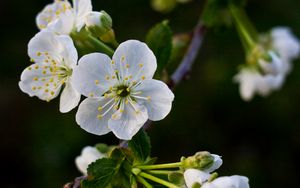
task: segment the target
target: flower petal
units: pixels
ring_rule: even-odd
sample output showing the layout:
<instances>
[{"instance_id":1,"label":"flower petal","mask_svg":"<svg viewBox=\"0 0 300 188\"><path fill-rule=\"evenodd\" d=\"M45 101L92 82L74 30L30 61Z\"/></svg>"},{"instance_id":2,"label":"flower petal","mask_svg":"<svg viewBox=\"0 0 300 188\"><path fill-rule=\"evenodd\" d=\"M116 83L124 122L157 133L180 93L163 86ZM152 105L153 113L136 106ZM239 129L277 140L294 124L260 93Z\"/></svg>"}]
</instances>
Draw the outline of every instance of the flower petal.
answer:
<instances>
[{"instance_id":1,"label":"flower petal","mask_svg":"<svg viewBox=\"0 0 300 188\"><path fill-rule=\"evenodd\" d=\"M78 59L78 54L73 42L72 38L66 35L59 35L61 36L57 36L57 39L63 48L63 51L60 53L63 58L63 61L65 65L69 68L74 68L76 66Z\"/></svg>"},{"instance_id":2,"label":"flower petal","mask_svg":"<svg viewBox=\"0 0 300 188\"><path fill-rule=\"evenodd\" d=\"M85 23L85 17L88 13L92 12L92 5L91 0L74 0L73 3L74 8L76 16L76 23L75 23L78 33L84 25Z\"/></svg>"},{"instance_id":3,"label":"flower petal","mask_svg":"<svg viewBox=\"0 0 300 188\"><path fill-rule=\"evenodd\" d=\"M138 81L142 79L151 79L153 76L157 67L156 57L146 44L136 40L128 40L128 41L121 43L117 49L116 50L113 56L113 60L116 64L116 67L119 71L123 79L126 77L130 77L132 76L133 81Z\"/></svg>"},{"instance_id":4,"label":"flower petal","mask_svg":"<svg viewBox=\"0 0 300 188\"><path fill-rule=\"evenodd\" d=\"M28 45L28 54L32 60L33 59L36 62L40 63L44 62L49 54L54 54L57 56L58 53L59 55L62 50L63 52L63 48L60 43L57 39L57 36L51 32L46 30L45 30L36 34L30 41Z\"/></svg>"},{"instance_id":5,"label":"flower petal","mask_svg":"<svg viewBox=\"0 0 300 188\"><path fill-rule=\"evenodd\" d=\"M53 76L50 70L49 66L38 64L33 64L25 69L22 73L21 76L21 81L19 82L19 86L22 91L28 94L32 97L32 96L36 96L42 100L44 100L48 101L56 97L59 93L61 87L63 83L62 82L57 76Z\"/></svg>"},{"instance_id":6,"label":"flower petal","mask_svg":"<svg viewBox=\"0 0 300 188\"><path fill-rule=\"evenodd\" d=\"M120 139L125 140L129 140L137 133L147 120L148 118L147 111L145 107L140 105L136 103L133 104L135 108L133 108L132 104L128 103L129 104L125 104L123 111L119 110L113 114L111 119L109 120L108 125L112 132Z\"/></svg>"},{"instance_id":7,"label":"flower petal","mask_svg":"<svg viewBox=\"0 0 300 188\"><path fill-rule=\"evenodd\" d=\"M88 165L100 158L106 157L106 155L101 153L95 148L90 146L86 146L82 151L80 156L76 157L75 162L76 165L79 170L85 175L87 175L87 171Z\"/></svg>"},{"instance_id":8,"label":"flower petal","mask_svg":"<svg viewBox=\"0 0 300 188\"><path fill-rule=\"evenodd\" d=\"M60 97L60 112L65 113L70 111L77 106L80 100L80 96L81 96L74 88L71 83L72 82L67 82L64 89L63 90Z\"/></svg>"},{"instance_id":9,"label":"flower petal","mask_svg":"<svg viewBox=\"0 0 300 188\"><path fill-rule=\"evenodd\" d=\"M107 103L109 99L103 98L98 99L92 98L87 98L80 104L76 115L76 121L79 126L83 129L90 133L97 135L102 135L106 134L111 131L108 128L108 121L111 116L112 112L108 112L105 116L101 117L98 116L103 113L102 112L107 110L108 107L104 108L100 110L99 107L103 106Z\"/></svg>"},{"instance_id":10,"label":"flower petal","mask_svg":"<svg viewBox=\"0 0 300 188\"><path fill-rule=\"evenodd\" d=\"M249 188L249 182L248 178L244 176L234 175L232 176L228 176L220 177L212 181L213 182L206 183L201 187L203 188Z\"/></svg>"},{"instance_id":11,"label":"flower petal","mask_svg":"<svg viewBox=\"0 0 300 188\"><path fill-rule=\"evenodd\" d=\"M100 97L112 87L116 82L116 78L113 77L114 73L111 66L111 59L107 55L99 53L94 53L83 56L79 61L78 66L74 68L73 75L72 74L73 82L74 86L78 92L87 97Z\"/></svg>"},{"instance_id":12,"label":"flower petal","mask_svg":"<svg viewBox=\"0 0 300 188\"><path fill-rule=\"evenodd\" d=\"M206 181L209 179L210 175L209 173L195 169L189 169L184 172L184 177L186 185L188 188L192 188L195 183L199 183L201 185Z\"/></svg>"},{"instance_id":13,"label":"flower petal","mask_svg":"<svg viewBox=\"0 0 300 188\"><path fill-rule=\"evenodd\" d=\"M139 85L135 88L133 92L141 92L141 94L136 97L136 100L140 102L141 101L142 105L145 105L147 109L149 117L150 120L157 121L163 119L168 115L170 111L172 106L172 102L174 98L174 94L172 92L164 82L157 80L152 79L150 80L145 80ZM138 96L143 96L146 100L139 100Z\"/></svg>"},{"instance_id":14,"label":"flower petal","mask_svg":"<svg viewBox=\"0 0 300 188\"><path fill-rule=\"evenodd\" d=\"M74 13L70 10L68 10L68 11L62 14L61 14L59 18L54 20L48 24L47 29L48 29L56 34L61 35L68 35L72 32L74 24L75 19L74 17Z\"/></svg>"}]
</instances>

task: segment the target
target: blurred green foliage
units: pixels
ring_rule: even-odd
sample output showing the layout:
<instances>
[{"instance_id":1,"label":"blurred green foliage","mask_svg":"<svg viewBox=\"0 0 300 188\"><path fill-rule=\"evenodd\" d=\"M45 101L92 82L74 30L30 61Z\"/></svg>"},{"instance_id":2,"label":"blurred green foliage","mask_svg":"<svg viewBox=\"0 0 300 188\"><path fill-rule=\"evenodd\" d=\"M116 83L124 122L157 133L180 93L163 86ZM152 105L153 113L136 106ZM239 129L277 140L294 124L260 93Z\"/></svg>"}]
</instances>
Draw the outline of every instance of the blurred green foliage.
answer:
<instances>
[{"instance_id":1,"label":"blurred green foliage","mask_svg":"<svg viewBox=\"0 0 300 188\"><path fill-rule=\"evenodd\" d=\"M256 97L251 103L245 103L240 99L237 85L233 83L232 78L236 72L236 67L244 61L244 54L235 29L220 28L208 31L202 48L191 74L191 79L187 82L182 83L176 90L173 111L164 121L154 123L149 132L152 142L152 156L159 156L159 162L167 162L176 161L182 156L190 155L200 150L208 150L223 156L224 163L220 170L220 175L241 174L249 177L251 186L257 188L263 188L300 187L299 173L300 163L300 119L299 115L300 95L300 61L294 62L294 69L288 77L284 87L279 91L266 98ZM86 133L77 126L75 120L76 109L66 115L58 112L58 99L47 103L28 96L19 90L18 83L20 75L24 68L30 64L27 54L27 44L30 39L37 31L35 24L35 16L50 0L37 1L33 0L26 1L0 1L1 30L0 107L0 132L2 187L9 188L21 187L25 188L40 187L46 188L61 187L65 183L80 175L75 166L74 160L84 146L103 142L109 144L118 144L118 140L111 134L99 137ZM117 40L122 41L129 39L145 40L146 34L151 27L162 20L167 19L174 33L190 31L196 23L203 7L204 1L196 0L189 4L177 6L173 12L163 15L152 10L148 0L113 0L107 1L93 0L94 10L106 10L113 19ZM300 0L264 0L249 0L246 10L259 31L268 31L272 26L283 25L290 26L300 38Z\"/></svg>"}]
</instances>

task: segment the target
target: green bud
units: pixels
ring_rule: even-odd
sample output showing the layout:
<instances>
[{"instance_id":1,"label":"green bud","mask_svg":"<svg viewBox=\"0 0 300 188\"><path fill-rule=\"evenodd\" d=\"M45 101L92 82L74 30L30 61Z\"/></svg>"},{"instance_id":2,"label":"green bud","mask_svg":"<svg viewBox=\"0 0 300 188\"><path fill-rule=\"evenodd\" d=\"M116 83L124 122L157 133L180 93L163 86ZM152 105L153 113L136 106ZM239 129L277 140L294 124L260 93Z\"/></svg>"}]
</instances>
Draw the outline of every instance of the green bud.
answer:
<instances>
[{"instance_id":1,"label":"green bud","mask_svg":"<svg viewBox=\"0 0 300 188\"><path fill-rule=\"evenodd\" d=\"M186 157L188 158L182 157L181 159L182 167L186 169L191 168L197 169L201 170L206 169L213 165L214 161L214 157L208 152L206 151L202 151L204 152L197 152L194 156Z\"/></svg>"},{"instance_id":2,"label":"green bud","mask_svg":"<svg viewBox=\"0 0 300 188\"><path fill-rule=\"evenodd\" d=\"M105 42L110 42L114 40L115 38L114 33L112 27L112 20L110 16L104 11L99 12L95 12L93 11L87 15L85 20L86 28L87 30L95 36L98 37Z\"/></svg>"},{"instance_id":3,"label":"green bud","mask_svg":"<svg viewBox=\"0 0 300 188\"><path fill-rule=\"evenodd\" d=\"M95 148L100 152L102 153L106 153L110 150L109 149L108 145L101 143L97 144L96 143Z\"/></svg>"}]
</instances>

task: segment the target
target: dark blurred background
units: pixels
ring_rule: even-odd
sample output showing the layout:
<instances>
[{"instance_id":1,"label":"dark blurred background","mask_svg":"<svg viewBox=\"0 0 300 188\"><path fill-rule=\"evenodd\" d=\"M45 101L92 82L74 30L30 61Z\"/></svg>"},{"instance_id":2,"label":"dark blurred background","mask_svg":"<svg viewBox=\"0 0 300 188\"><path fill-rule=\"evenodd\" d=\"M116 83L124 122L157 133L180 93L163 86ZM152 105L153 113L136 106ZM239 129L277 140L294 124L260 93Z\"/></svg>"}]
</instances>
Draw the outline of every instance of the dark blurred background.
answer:
<instances>
[{"instance_id":1,"label":"dark blurred background","mask_svg":"<svg viewBox=\"0 0 300 188\"><path fill-rule=\"evenodd\" d=\"M207 150L223 156L224 163L218 172L222 175L242 174L249 177L251 186L255 188L263 188L300 187L300 164L299 160L300 142L300 61L295 61L293 71L288 77L283 88L267 98L256 97L252 102L246 103L239 98L238 85L233 83L232 78L237 71L236 67L244 61L244 52L234 29L221 29L216 32L212 31L208 32L189 81L182 83L176 90L173 110L167 118L160 122L156 122L149 131L152 140L153 150L153 156L159 157L160 162L177 161L184 155L191 155L200 150ZM52 0L19 0L17 1L0 1L1 33L0 50L1 54L0 83L0 137L1 187L9 188L22 187L26 188L39 187L49 188L60 187L65 183L80 175L75 166L74 160L84 146L104 142L108 144L118 144L118 140L111 134L99 137L87 133L78 127L75 120L76 109L66 115L58 112L58 98L48 103L32 98L20 91L18 84L21 72L30 64L27 54L27 43L38 30L35 25L35 15ZM203 1L195 0L190 4L178 6L174 11L168 14L161 14L153 11L148 0L93 0L94 10L105 10L112 16L117 37L121 41L134 38L144 40L147 30L156 23L166 18L170 19L170 25L175 33L190 31L196 23L203 6ZM259 31L268 31L271 27L281 25L290 26L300 38L300 0L250 0L246 9Z\"/></svg>"}]
</instances>

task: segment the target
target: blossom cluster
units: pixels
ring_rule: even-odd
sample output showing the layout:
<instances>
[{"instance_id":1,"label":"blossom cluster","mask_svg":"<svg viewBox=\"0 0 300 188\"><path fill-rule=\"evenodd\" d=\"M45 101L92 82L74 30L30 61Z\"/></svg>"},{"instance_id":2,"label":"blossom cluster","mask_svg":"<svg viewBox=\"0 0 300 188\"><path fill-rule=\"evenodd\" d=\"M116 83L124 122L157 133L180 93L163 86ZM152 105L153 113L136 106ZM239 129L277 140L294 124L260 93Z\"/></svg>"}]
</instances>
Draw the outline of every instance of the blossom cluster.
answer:
<instances>
[{"instance_id":1,"label":"blossom cluster","mask_svg":"<svg viewBox=\"0 0 300 188\"><path fill-rule=\"evenodd\" d=\"M46 6L38 15L36 21L40 32L35 35L30 41L28 45L28 54L33 64L28 67L23 71L19 85L21 90L31 96L35 96L44 101L50 101L58 96L61 90L59 111L65 113L70 111L80 104L76 116L76 121L85 131L98 135L102 135L112 132L120 139L129 140L135 135L148 119L155 121L163 119L170 112L174 95L165 83L158 80L152 79L157 67L156 57L150 49L145 43L135 40L129 40L120 44L111 58L107 55L102 53L96 52L84 55L79 60L77 50L71 37L72 33L79 34L83 29L91 34L98 34L98 37L106 32L111 32L111 19L108 14L103 11L99 12L92 11L91 0L73 0L73 7L67 0L56 0L51 4ZM87 97L80 103L81 95Z\"/></svg>"}]
</instances>

